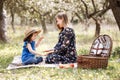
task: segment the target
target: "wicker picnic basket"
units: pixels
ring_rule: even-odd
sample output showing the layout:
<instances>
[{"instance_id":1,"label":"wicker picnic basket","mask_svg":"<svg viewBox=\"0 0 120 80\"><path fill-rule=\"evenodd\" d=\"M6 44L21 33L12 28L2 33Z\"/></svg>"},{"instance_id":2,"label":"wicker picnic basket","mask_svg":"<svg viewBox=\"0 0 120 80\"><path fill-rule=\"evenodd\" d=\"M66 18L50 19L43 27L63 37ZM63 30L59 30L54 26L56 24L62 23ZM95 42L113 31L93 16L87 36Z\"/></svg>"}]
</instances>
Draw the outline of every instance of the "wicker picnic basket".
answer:
<instances>
[{"instance_id":1,"label":"wicker picnic basket","mask_svg":"<svg viewBox=\"0 0 120 80\"><path fill-rule=\"evenodd\" d=\"M79 68L85 68L90 69L88 68L92 69L101 68L106 68L108 64L108 60L111 54L112 46L112 41L110 37L111 36L105 35L101 35L97 37L93 42L90 50L89 55L79 55L77 58L77 63ZM102 47L99 45L102 44Z\"/></svg>"}]
</instances>

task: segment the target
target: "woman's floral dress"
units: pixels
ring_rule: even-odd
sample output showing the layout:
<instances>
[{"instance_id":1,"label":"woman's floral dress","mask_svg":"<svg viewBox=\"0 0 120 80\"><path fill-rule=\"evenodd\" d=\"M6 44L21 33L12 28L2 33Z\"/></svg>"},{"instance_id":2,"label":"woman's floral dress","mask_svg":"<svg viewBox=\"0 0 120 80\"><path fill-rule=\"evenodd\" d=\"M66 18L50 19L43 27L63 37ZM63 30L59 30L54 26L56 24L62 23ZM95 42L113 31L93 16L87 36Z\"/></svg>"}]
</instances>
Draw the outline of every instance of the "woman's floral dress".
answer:
<instances>
[{"instance_id":1,"label":"woman's floral dress","mask_svg":"<svg viewBox=\"0 0 120 80\"><path fill-rule=\"evenodd\" d=\"M77 57L76 48L76 44L74 30L72 28L66 27L68 28L64 28L59 34L59 38L58 42L54 48L54 52L50 54L46 57L46 61L45 62L49 64L57 64L61 63L64 64L68 63L72 63L76 62Z\"/></svg>"}]
</instances>

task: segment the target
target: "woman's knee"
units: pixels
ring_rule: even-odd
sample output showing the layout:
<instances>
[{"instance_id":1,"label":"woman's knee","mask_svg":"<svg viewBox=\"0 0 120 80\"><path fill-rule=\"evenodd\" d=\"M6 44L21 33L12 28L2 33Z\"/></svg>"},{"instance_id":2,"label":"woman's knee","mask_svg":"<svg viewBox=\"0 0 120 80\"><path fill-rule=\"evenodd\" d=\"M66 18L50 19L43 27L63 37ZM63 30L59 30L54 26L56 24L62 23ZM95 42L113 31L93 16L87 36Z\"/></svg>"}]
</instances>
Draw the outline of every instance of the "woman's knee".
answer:
<instances>
[{"instance_id":1,"label":"woman's knee","mask_svg":"<svg viewBox=\"0 0 120 80\"><path fill-rule=\"evenodd\" d=\"M60 59L60 57L56 54L52 54L48 56L47 55L45 62L51 64L51 63L55 63L55 64L59 63Z\"/></svg>"}]
</instances>

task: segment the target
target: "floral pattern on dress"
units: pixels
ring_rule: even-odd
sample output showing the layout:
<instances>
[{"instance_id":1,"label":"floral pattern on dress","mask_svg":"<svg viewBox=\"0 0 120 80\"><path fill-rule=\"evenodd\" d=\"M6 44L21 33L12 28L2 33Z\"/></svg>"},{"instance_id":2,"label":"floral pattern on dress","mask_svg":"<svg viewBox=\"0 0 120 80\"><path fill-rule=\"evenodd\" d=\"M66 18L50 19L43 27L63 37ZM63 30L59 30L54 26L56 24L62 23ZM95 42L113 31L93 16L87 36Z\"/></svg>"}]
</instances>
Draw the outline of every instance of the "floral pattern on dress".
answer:
<instances>
[{"instance_id":1,"label":"floral pattern on dress","mask_svg":"<svg viewBox=\"0 0 120 80\"><path fill-rule=\"evenodd\" d=\"M61 63L64 64L68 63L72 63L76 62L77 57L76 48L76 43L74 31L72 28L66 27L68 28L64 28L59 34L59 38L58 42L55 46L54 48L54 52L50 54L46 57L46 63L53 64L57 64Z\"/></svg>"}]
</instances>

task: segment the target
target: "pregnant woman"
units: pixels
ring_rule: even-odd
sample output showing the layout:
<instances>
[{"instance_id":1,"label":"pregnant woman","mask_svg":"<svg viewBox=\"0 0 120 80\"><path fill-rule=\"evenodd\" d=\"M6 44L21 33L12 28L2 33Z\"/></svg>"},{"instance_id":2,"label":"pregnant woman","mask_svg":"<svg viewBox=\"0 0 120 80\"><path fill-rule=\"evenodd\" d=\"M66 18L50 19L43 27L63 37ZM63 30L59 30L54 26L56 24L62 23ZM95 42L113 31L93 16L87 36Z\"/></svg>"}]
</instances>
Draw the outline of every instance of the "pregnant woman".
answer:
<instances>
[{"instance_id":1,"label":"pregnant woman","mask_svg":"<svg viewBox=\"0 0 120 80\"><path fill-rule=\"evenodd\" d=\"M47 50L43 51L48 53L48 54L46 58L45 62L49 64L57 64L61 63L64 64L71 63L75 63L77 58L76 47L75 34L73 29L68 26L68 18L66 14L63 12L61 12L57 14L55 18L56 23L57 27L60 31L59 35L58 42L55 46L54 49L50 50Z\"/></svg>"}]
</instances>

